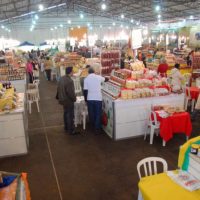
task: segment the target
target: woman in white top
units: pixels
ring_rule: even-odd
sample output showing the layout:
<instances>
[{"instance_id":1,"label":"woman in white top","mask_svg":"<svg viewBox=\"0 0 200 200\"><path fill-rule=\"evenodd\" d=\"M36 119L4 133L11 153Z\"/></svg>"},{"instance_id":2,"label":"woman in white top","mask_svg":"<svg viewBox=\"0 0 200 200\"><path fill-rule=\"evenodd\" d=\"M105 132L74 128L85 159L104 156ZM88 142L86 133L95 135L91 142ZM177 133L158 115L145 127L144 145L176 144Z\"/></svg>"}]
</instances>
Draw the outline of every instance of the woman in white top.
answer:
<instances>
[{"instance_id":1,"label":"woman in white top","mask_svg":"<svg viewBox=\"0 0 200 200\"><path fill-rule=\"evenodd\" d=\"M174 92L178 91L182 89L182 83L181 83L183 79L183 77L179 70L180 66L179 64L175 64L174 69L172 69L170 77L172 78L171 82L172 86L172 91L174 91Z\"/></svg>"}]
</instances>

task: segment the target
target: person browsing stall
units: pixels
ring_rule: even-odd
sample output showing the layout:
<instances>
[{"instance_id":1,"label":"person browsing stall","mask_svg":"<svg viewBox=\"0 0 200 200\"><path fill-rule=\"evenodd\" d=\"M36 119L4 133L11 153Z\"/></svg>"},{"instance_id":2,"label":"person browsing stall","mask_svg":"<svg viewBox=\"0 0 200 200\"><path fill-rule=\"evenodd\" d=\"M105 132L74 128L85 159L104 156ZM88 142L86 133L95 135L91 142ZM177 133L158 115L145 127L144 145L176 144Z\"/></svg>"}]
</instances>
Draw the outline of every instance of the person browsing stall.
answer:
<instances>
[{"instance_id":1,"label":"person browsing stall","mask_svg":"<svg viewBox=\"0 0 200 200\"><path fill-rule=\"evenodd\" d=\"M44 66L46 74L47 80L50 81L51 79L51 68L53 67L53 63L51 59L48 57L46 57L46 59L44 63Z\"/></svg>"},{"instance_id":2,"label":"person browsing stall","mask_svg":"<svg viewBox=\"0 0 200 200\"><path fill-rule=\"evenodd\" d=\"M183 79L183 77L179 70L180 66L179 64L175 64L174 69L171 70L171 73L170 78L171 76L172 91L176 92L177 91L181 90L182 88L182 83L181 83Z\"/></svg>"},{"instance_id":3,"label":"person browsing stall","mask_svg":"<svg viewBox=\"0 0 200 200\"><path fill-rule=\"evenodd\" d=\"M162 77L167 77L167 71L169 67L168 68L168 64L167 64L165 59L164 59L162 60L161 60L159 65L157 71L160 75Z\"/></svg>"},{"instance_id":4,"label":"person browsing stall","mask_svg":"<svg viewBox=\"0 0 200 200\"><path fill-rule=\"evenodd\" d=\"M102 104L102 98L101 85L105 80L105 78L99 75L95 74L95 71L93 67L90 67L88 70L89 75L85 78L84 83L84 92L86 95L84 96L87 96L87 103L88 107L89 119L91 124L94 128L96 133L100 133L101 126L101 122Z\"/></svg>"},{"instance_id":5,"label":"person browsing stall","mask_svg":"<svg viewBox=\"0 0 200 200\"><path fill-rule=\"evenodd\" d=\"M65 131L72 135L78 134L79 133L75 131L74 124L74 103L76 100L75 90L73 81L71 77L72 77L73 73L73 67L67 67L66 70L66 75L62 77L61 78L58 84L57 94L57 98L59 102L63 107L64 113L64 125Z\"/></svg>"},{"instance_id":6,"label":"person browsing stall","mask_svg":"<svg viewBox=\"0 0 200 200\"><path fill-rule=\"evenodd\" d=\"M29 81L29 83L33 83L33 67L31 59L28 59L26 66L26 71L28 75Z\"/></svg>"}]
</instances>

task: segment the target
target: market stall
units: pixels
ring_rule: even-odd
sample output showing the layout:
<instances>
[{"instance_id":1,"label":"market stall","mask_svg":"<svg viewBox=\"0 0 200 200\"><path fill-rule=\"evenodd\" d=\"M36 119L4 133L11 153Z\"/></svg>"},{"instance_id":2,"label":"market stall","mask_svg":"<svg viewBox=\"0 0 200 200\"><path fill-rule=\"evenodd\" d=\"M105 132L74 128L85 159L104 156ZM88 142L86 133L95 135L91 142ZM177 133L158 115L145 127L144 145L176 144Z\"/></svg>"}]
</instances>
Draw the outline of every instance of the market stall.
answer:
<instances>
[{"instance_id":1,"label":"market stall","mask_svg":"<svg viewBox=\"0 0 200 200\"><path fill-rule=\"evenodd\" d=\"M0 84L0 89L0 157L10 156L13 155L26 154L28 151L28 139L27 130L28 124L26 114L25 98L24 93L16 93L15 94L14 89L10 84L9 87L5 88L5 85Z\"/></svg>"},{"instance_id":2,"label":"market stall","mask_svg":"<svg viewBox=\"0 0 200 200\"><path fill-rule=\"evenodd\" d=\"M178 163L179 170L167 171L163 173L159 173L153 170L154 169L150 170L151 175L144 177L141 178L138 185L140 193L142 197L137 199L152 200L165 200L172 199L181 200L183 199L198 200L200 196L200 178L199 174L200 164L200 158L198 153L198 149L200 146L200 137L195 137L197 138L193 138L180 147ZM154 175L152 175L153 171Z\"/></svg>"},{"instance_id":3,"label":"market stall","mask_svg":"<svg viewBox=\"0 0 200 200\"><path fill-rule=\"evenodd\" d=\"M173 68L176 63L179 63L180 65L180 69L188 69L189 67L187 66L186 57L178 55L173 54L169 52L159 51L158 51L153 59L151 58L152 59L147 59L147 66L148 68L157 70L158 67L160 63L160 61L165 60L169 67L169 70Z\"/></svg>"},{"instance_id":4,"label":"market stall","mask_svg":"<svg viewBox=\"0 0 200 200\"><path fill-rule=\"evenodd\" d=\"M106 133L112 138L116 140L132 137L144 135L147 130L147 126L150 113L153 106L161 104L178 106L182 108L184 107L184 94L175 94L170 92L170 88L167 84L165 79L158 76L154 74L156 72L141 70L133 71L125 69L123 70L118 70L111 74L110 80L103 85L103 127Z\"/></svg>"},{"instance_id":5,"label":"market stall","mask_svg":"<svg viewBox=\"0 0 200 200\"><path fill-rule=\"evenodd\" d=\"M70 66L74 67L74 71L75 73L78 72L79 68L81 68L84 62L84 58L76 53L69 53L60 52L56 53L52 59L53 59L54 63L54 67L55 67L57 72L57 76L58 78L65 75L65 71L66 67Z\"/></svg>"}]
</instances>

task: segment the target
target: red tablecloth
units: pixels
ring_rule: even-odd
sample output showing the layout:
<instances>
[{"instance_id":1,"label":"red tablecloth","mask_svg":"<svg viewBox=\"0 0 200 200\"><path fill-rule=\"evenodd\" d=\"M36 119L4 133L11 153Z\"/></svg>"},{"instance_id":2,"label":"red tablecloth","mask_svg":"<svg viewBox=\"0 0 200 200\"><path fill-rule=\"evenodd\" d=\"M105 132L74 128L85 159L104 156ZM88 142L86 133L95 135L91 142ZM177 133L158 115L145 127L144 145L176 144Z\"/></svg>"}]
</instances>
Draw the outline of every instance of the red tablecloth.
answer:
<instances>
[{"instance_id":1,"label":"red tablecloth","mask_svg":"<svg viewBox=\"0 0 200 200\"><path fill-rule=\"evenodd\" d=\"M197 100L200 92L200 89L197 87L190 87L190 90L191 98Z\"/></svg>"},{"instance_id":2,"label":"red tablecloth","mask_svg":"<svg viewBox=\"0 0 200 200\"><path fill-rule=\"evenodd\" d=\"M173 137L173 133L183 133L187 135L188 136L190 136L192 130L192 126L190 117L189 113L185 112L181 113L174 113L173 115L166 118L162 118L156 113L157 114L157 118L160 123L160 135L166 142L172 138Z\"/></svg>"}]
</instances>

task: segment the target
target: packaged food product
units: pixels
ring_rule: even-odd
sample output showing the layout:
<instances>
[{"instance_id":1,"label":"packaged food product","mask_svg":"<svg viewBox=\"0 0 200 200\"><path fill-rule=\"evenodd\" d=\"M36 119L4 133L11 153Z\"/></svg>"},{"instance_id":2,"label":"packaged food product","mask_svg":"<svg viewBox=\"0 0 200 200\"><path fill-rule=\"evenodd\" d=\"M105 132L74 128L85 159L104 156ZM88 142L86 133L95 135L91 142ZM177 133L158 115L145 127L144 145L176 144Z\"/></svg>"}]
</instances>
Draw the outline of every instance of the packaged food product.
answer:
<instances>
[{"instance_id":1,"label":"packaged food product","mask_svg":"<svg viewBox=\"0 0 200 200\"><path fill-rule=\"evenodd\" d=\"M200 145L196 144L192 144L191 147L191 151L189 151L193 154L197 155L199 150Z\"/></svg>"}]
</instances>

